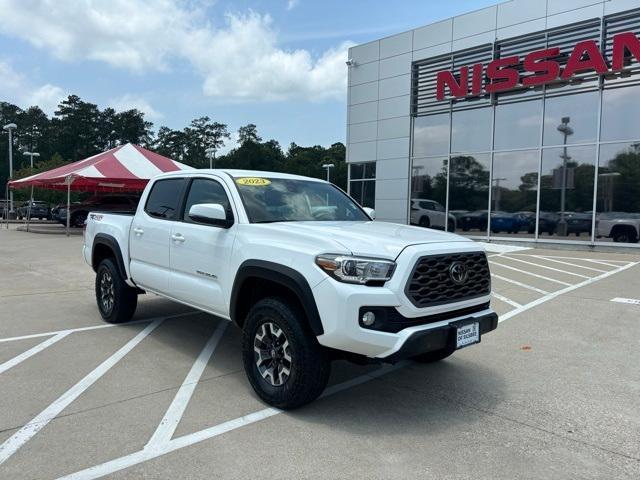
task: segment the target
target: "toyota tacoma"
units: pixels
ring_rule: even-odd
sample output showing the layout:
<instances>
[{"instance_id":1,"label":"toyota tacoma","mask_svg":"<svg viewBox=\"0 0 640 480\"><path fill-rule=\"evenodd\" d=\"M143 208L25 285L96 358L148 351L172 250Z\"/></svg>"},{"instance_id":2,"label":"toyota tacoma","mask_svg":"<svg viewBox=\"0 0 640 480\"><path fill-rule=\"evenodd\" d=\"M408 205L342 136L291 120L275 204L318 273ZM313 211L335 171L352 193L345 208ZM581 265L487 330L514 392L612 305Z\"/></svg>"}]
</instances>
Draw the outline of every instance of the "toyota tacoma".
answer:
<instances>
[{"instance_id":1,"label":"toyota tacoma","mask_svg":"<svg viewBox=\"0 0 640 480\"><path fill-rule=\"evenodd\" d=\"M123 323L134 317L139 293L150 292L234 322L242 331L242 354L245 371L254 390L265 402L280 408L294 408L315 400L326 387L333 359L345 359L361 363L396 362L407 357L422 363L442 360L458 349L479 343L483 335L497 328L497 316L490 308L491 280L486 254L477 243L453 234L403 225L373 221L374 211L362 208L338 187L321 180L286 174L235 170L196 170L163 174L152 179L145 188L135 214L89 212L82 255L96 273L95 290L99 312L106 322Z\"/></svg>"}]
</instances>

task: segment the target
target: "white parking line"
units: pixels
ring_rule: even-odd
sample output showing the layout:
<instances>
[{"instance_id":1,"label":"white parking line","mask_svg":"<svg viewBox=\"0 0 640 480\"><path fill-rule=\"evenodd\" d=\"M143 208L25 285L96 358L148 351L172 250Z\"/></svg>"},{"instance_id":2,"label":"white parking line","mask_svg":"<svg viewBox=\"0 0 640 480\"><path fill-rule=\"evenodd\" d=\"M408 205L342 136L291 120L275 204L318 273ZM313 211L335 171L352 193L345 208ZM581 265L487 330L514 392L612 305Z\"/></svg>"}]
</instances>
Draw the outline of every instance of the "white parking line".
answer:
<instances>
[{"instance_id":1,"label":"white parking line","mask_svg":"<svg viewBox=\"0 0 640 480\"><path fill-rule=\"evenodd\" d=\"M499 318L499 322L505 321L521 313L560 296L608 277L633 267L639 265L640 265L640 262L634 262L611 271L589 279L582 282L557 291L549 294L525 305L517 309L515 309L503 315Z\"/></svg>"},{"instance_id":2,"label":"white parking line","mask_svg":"<svg viewBox=\"0 0 640 480\"><path fill-rule=\"evenodd\" d=\"M87 480L96 479L122 470L169 453L221 435L223 434L283 413L283 410L271 407L231 420L197 432L179 437L169 441L155 449L144 449L128 455L86 469L60 478L59 480ZM384 366L375 371L327 388L321 397L326 397L362 384L408 365L410 362L404 361L394 365Z\"/></svg>"},{"instance_id":3,"label":"white parking line","mask_svg":"<svg viewBox=\"0 0 640 480\"><path fill-rule=\"evenodd\" d=\"M572 284L562 281L530 272L524 270L509 266L490 260L489 263L507 269L511 270L545 280L567 286L572 286Z\"/></svg>"},{"instance_id":4,"label":"white parking line","mask_svg":"<svg viewBox=\"0 0 640 480\"><path fill-rule=\"evenodd\" d=\"M11 368L17 365L50 346L61 340L70 334L70 332L61 332L46 340L17 356L1 364L0 365L0 375Z\"/></svg>"},{"instance_id":5,"label":"white parking line","mask_svg":"<svg viewBox=\"0 0 640 480\"><path fill-rule=\"evenodd\" d=\"M491 295L495 298L514 307L514 308L518 308L522 307L522 305L502 295L492 291Z\"/></svg>"},{"instance_id":6,"label":"white parking line","mask_svg":"<svg viewBox=\"0 0 640 480\"><path fill-rule=\"evenodd\" d=\"M640 305L640 299L636 299L622 298L617 297L613 299L611 299L611 302L628 304L639 305Z\"/></svg>"},{"instance_id":7,"label":"white parking line","mask_svg":"<svg viewBox=\"0 0 640 480\"><path fill-rule=\"evenodd\" d=\"M521 282L505 277L492 273L491 272L491 276L499 280L516 285L517 286L545 295L550 293L547 291Z\"/></svg>"},{"instance_id":8,"label":"white parking line","mask_svg":"<svg viewBox=\"0 0 640 480\"><path fill-rule=\"evenodd\" d=\"M587 279L591 278L591 277L584 275L571 272L564 270L559 269L523 260L506 256L501 257L507 259L514 261L522 263L536 267L546 269L551 271L558 272L563 274L575 276L580 278Z\"/></svg>"},{"instance_id":9,"label":"white parking line","mask_svg":"<svg viewBox=\"0 0 640 480\"><path fill-rule=\"evenodd\" d=\"M544 256L536 255L532 255L533 257L552 262L565 265L583 269L593 271L600 273L605 273L610 270L595 269L597 268L583 266L573 263L567 262Z\"/></svg>"},{"instance_id":10,"label":"white parking line","mask_svg":"<svg viewBox=\"0 0 640 480\"><path fill-rule=\"evenodd\" d=\"M587 261L591 263L594 263L608 266L616 268L617 268L621 265L614 264L610 262L618 262L622 263L621 261L609 260L605 261L601 260L589 259L585 259L585 261Z\"/></svg>"},{"instance_id":11,"label":"white parking line","mask_svg":"<svg viewBox=\"0 0 640 480\"><path fill-rule=\"evenodd\" d=\"M122 328L134 325L145 324L150 323L157 318L152 318L150 319L144 319L128 322L125 324L103 324L91 326L39 333L5 338L0 338L0 343L10 342L36 338L52 336L64 333L72 333L89 331L115 327ZM192 315L203 314L199 311L191 311L162 318L169 319L177 318Z\"/></svg>"},{"instance_id":12,"label":"white parking line","mask_svg":"<svg viewBox=\"0 0 640 480\"><path fill-rule=\"evenodd\" d=\"M15 453L61 412L122 359L128 353L158 327L165 318L154 321L139 333L131 340L63 394L33 419L8 439L0 445L0 466Z\"/></svg>"},{"instance_id":13,"label":"white parking line","mask_svg":"<svg viewBox=\"0 0 640 480\"><path fill-rule=\"evenodd\" d=\"M218 344L221 339L228 324L227 320L221 320L218 326L194 363L153 435L145 447L145 449L153 449L171 440L201 377L206 367Z\"/></svg>"}]
</instances>

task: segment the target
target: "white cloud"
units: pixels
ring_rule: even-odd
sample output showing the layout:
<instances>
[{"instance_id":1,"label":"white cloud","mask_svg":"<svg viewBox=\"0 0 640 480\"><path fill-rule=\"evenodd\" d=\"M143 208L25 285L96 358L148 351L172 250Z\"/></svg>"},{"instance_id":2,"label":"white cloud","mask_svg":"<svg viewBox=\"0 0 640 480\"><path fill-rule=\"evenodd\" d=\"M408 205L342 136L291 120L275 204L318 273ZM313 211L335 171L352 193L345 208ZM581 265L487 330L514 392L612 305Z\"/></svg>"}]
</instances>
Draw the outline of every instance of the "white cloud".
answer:
<instances>
[{"instance_id":1,"label":"white cloud","mask_svg":"<svg viewBox=\"0 0 640 480\"><path fill-rule=\"evenodd\" d=\"M299 0L288 0L287 6L287 10L291 10L296 7L299 2L297 1Z\"/></svg>"},{"instance_id":2,"label":"white cloud","mask_svg":"<svg viewBox=\"0 0 640 480\"><path fill-rule=\"evenodd\" d=\"M151 104L144 98L136 95L126 94L121 97L110 100L109 105L117 111L124 111L132 109L137 109L145 114L145 119L152 121L158 121L165 117L162 113L153 108Z\"/></svg>"},{"instance_id":3,"label":"white cloud","mask_svg":"<svg viewBox=\"0 0 640 480\"><path fill-rule=\"evenodd\" d=\"M11 102L22 108L37 105L46 113L50 116L56 110L59 102L68 95L62 88L48 83L40 86L33 85L24 75L14 70L12 66L8 63L0 60L0 92L2 92L2 100Z\"/></svg>"},{"instance_id":4,"label":"white cloud","mask_svg":"<svg viewBox=\"0 0 640 480\"><path fill-rule=\"evenodd\" d=\"M171 0L86 0L82 2L63 2L56 0L0 0L0 9L3 13L0 32L23 39L65 61L92 60L140 73L169 70L174 62L186 62L203 77L203 94L224 99L259 100L309 99L313 101L346 96L346 64L348 42L316 55L305 49L286 50L279 45L280 39L270 16L250 11L244 14L226 14L222 25L215 26L206 17L208 5L202 0L175 2ZM287 5L295 6L295 0Z\"/></svg>"}]
</instances>

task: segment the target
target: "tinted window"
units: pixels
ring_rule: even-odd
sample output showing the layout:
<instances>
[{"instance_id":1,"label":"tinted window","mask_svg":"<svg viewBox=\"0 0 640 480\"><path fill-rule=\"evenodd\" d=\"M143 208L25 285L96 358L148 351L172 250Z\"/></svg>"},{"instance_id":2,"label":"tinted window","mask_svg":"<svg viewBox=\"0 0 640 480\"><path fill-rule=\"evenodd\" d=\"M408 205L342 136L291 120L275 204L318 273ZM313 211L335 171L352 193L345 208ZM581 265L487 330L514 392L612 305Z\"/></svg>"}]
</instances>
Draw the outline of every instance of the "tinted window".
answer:
<instances>
[{"instance_id":1,"label":"tinted window","mask_svg":"<svg viewBox=\"0 0 640 480\"><path fill-rule=\"evenodd\" d=\"M154 182L146 204L145 211L150 215L157 218L169 219L174 219L179 203L181 191L185 180L182 178L161 180Z\"/></svg>"},{"instance_id":2,"label":"tinted window","mask_svg":"<svg viewBox=\"0 0 640 480\"><path fill-rule=\"evenodd\" d=\"M472 152L487 151L491 149L492 131L492 110L488 108L477 109L454 112L452 123L452 152Z\"/></svg>"},{"instance_id":3,"label":"tinted window","mask_svg":"<svg viewBox=\"0 0 640 480\"><path fill-rule=\"evenodd\" d=\"M449 153L450 120L449 113L445 114L417 117L414 121L414 133L413 156L423 156L445 154Z\"/></svg>"},{"instance_id":4,"label":"tinted window","mask_svg":"<svg viewBox=\"0 0 640 480\"><path fill-rule=\"evenodd\" d=\"M596 140L597 134L598 102L598 91L561 97L547 98L545 106L544 137L544 145L556 145L585 143Z\"/></svg>"},{"instance_id":5,"label":"tinted window","mask_svg":"<svg viewBox=\"0 0 640 480\"><path fill-rule=\"evenodd\" d=\"M640 122L640 86L606 90L603 93L602 134L602 140L608 141L627 140L634 140L640 138L640 133L637 126Z\"/></svg>"},{"instance_id":6,"label":"tinted window","mask_svg":"<svg viewBox=\"0 0 640 480\"><path fill-rule=\"evenodd\" d=\"M495 133L495 150L526 148L531 147L537 147L540 142L540 133L542 122L541 118L542 110L542 103L540 100L509 104L499 105L496 110Z\"/></svg>"},{"instance_id":7,"label":"tinted window","mask_svg":"<svg viewBox=\"0 0 640 480\"><path fill-rule=\"evenodd\" d=\"M191 207L196 204L219 204L223 206L227 212L227 215L230 216L231 209L229 200L224 189L221 184L216 181L207 179L194 179L189 190L186 201L183 219L189 222L194 222L189 217L188 213Z\"/></svg>"}]
</instances>

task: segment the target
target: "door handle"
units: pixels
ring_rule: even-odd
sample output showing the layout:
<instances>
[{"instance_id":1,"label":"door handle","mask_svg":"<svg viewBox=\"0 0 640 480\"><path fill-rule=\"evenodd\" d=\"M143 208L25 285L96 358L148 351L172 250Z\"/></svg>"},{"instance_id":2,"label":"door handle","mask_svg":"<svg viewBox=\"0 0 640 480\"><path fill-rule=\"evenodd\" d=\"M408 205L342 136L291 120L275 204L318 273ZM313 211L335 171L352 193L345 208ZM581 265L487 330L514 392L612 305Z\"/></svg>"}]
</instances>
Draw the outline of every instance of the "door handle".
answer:
<instances>
[{"instance_id":1,"label":"door handle","mask_svg":"<svg viewBox=\"0 0 640 480\"><path fill-rule=\"evenodd\" d=\"M179 234L173 234L171 238L172 238L173 241L182 243L183 242L185 241L185 237L182 235L178 233Z\"/></svg>"},{"instance_id":2,"label":"door handle","mask_svg":"<svg viewBox=\"0 0 640 480\"><path fill-rule=\"evenodd\" d=\"M138 235L142 235L144 232L143 228L135 227L133 229L134 234Z\"/></svg>"}]
</instances>

